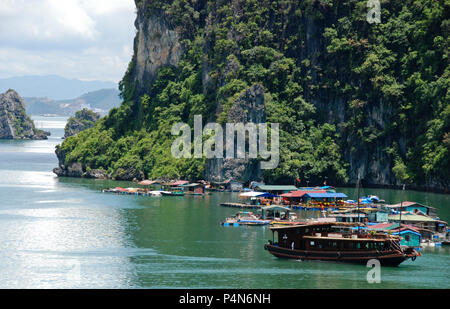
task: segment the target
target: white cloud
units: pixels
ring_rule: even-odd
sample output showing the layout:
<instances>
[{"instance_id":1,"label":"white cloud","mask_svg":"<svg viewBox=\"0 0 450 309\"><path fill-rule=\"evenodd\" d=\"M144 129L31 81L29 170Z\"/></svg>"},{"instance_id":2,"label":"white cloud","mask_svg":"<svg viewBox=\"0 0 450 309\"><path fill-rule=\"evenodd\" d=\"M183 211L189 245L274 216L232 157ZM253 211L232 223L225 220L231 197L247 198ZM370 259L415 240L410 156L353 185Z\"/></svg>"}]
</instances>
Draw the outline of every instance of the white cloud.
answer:
<instances>
[{"instance_id":1,"label":"white cloud","mask_svg":"<svg viewBox=\"0 0 450 309\"><path fill-rule=\"evenodd\" d=\"M0 77L8 77L27 74L39 75L44 74L52 74L81 79L96 79L116 81L121 79L131 58L134 33L135 6L133 0L0 0L0 67Z\"/></svg>"}]
</instances>

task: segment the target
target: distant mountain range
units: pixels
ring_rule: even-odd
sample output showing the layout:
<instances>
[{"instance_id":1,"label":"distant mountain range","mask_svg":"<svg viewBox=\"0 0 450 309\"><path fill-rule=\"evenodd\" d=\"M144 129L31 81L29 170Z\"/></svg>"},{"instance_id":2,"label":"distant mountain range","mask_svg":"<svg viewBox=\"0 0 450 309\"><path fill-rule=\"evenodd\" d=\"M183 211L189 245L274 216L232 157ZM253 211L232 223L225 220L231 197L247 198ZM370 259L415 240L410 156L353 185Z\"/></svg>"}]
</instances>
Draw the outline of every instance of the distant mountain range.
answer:
<instances>
[{"instance_id":1,"label":"distant mountain range","mask_svg":"<svg viewBox=\"0 0 450 309\"><path fill-rule=\"evenodd\" d=\"M75 114L75 112L85 108L91 109L103 116L107 114L111 108L119 106L121 101L116 83L105 81L83 81L75 79L70 79L55 75L39 76L27 76L4 78L0 78L0 93L13 89L19 93L26 103L26 113L32 115L48 115L71 116Z\"/></svg>"},{"instance_id":2,"label":"distant mountain range","mask_svg":"<svg viewBox=\"0 0 450 309\"><path fill-rule=\"evenodd\" d=\"M118 88L117 83L106 81L83 81L75 79L70 79L55 75L48 75L46 76L25 76L5 78L0 79L0 93L7 91L9 89L13 89L19 93L23 97L45 97L57 100L71 99L79 97L86 93L102 89Z\"/></svg>"},{"instance_id":3,"label":"distant mountain range","mask_svg":"<svg viewBox=\"0 0 450 309\"><path fill-rule=\"evenodd\" d=\"M31 97L24 97L26 104L26 113L32 115L49 115L70 116L81 109L86 108L93 110L103 116L107 114L111 108L120 106L121 100L119 96L119 91L116 89L101 89L99 90L90 92L73 99L55 100L47 98Z\"/></svg>"}]
</instances>

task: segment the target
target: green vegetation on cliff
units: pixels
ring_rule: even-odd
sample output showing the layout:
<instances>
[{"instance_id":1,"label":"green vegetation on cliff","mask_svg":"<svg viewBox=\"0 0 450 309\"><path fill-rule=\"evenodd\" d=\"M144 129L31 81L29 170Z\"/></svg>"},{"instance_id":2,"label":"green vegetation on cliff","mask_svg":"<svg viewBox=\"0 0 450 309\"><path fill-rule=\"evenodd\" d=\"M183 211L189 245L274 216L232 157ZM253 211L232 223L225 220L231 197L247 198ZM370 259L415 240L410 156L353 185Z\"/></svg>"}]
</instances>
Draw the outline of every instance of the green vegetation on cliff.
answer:
<instances>
[{"instance_id":1,"label":"green vegetation on cliff","mask_svg":"<svg viewBox=\"0 0 450 309\"><path fill-rule=\"evenodd\" d=\"M333 185L355 180L361 169L365 178L375 184L399 184L404 182L449 188L450 161L450 75L448 46L450 38L449 1L433 0L381 1L381 24L370 24L366 21L367 1L348 0L339 2L323 0L293 1L248 0L240 1L173 0L169 1L137 1L138 16L166 18L178 34L184 52L177 66L161 66L152 82L135 77L136 52L120 85L123 102L92 128L67 139L60 147L66 153L65 164L80 162L87 168L105 170L113 174L130 168L142 171L145 177L203 177L206 159L174 159L169 151L173 140L170 130L174 122L187 122L193 127L193 116L200 114L209 121L226 122L227 113L237 97L252 85L259 84L264 87L267 123L280 123L280 164L277 169L264 171L266 181L287 183L296 178L309 179L311 183L322 182L326 176Z\"/></svg>"}]
</instances>

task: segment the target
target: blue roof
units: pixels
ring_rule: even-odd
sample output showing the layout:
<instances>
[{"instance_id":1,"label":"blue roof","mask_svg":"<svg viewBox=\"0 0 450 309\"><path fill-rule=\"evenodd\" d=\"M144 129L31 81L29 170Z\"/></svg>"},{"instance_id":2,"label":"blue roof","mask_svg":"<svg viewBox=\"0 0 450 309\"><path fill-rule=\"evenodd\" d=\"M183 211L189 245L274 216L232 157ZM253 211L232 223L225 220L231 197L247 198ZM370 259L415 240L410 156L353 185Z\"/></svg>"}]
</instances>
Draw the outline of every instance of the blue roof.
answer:
<instances>
[{"instance_id":1,"label":"blue roof","mask_svg":"<svg viewBox=\"0 0 450 309\"><path fill-rule=\"evenodd\" d=\"M421 237L423 236L419 233L411 230L411 229L407 229L402 231L401 230L400 235L408 233L411 233L416 235L420 237ZM391 234L397 235L400 233L397 232L395 232Z\"/></svg>"},{"instance_id":2,"label":"blue roof","mask_svg":"<svg viewBox=\"0 0 450 309\"><path fill-rule=\"evenodd\" d=\"M348 196L343 193L308 193L304 194L312 198L345 198Z\"/></svg>"}]
</instances>

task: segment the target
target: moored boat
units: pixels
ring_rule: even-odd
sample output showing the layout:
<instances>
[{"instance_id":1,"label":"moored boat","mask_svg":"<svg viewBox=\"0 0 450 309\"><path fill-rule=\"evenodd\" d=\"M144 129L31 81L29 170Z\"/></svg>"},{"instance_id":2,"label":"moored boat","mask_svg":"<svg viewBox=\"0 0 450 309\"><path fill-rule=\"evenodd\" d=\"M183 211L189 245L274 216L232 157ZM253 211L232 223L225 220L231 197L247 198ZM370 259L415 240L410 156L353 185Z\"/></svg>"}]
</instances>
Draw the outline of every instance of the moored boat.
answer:
<instances>
[{"instance_id":1,"label":"moored boat","mask_svg":"<svg viewBox=\"0 0 450 309\"><path fill-rule=\"evenodd\" d=\"M161 191L161 194L164 196L184 196L185 194L184 192L180 191Z\"/></svg>"},{"instance_id":2,"label":"moored boat","mask_svg":"<svg viewBox=\"0 0 450 309\"><path fill-rule=\"evenodd\" d=\"M276 227L271 228L272 232L278 234L278 241L273 240L265 244L265 249L275 256L281 258L304 260L317 260L352 263L365 264L372 259L377 259L381 265L392 266L396 266L410 258L413 260L421 254L411 247L401 247L399 243L399 237L382 233L380 234L370 233L366 235L351 229L356 226L343 223L330 222L320 223L315 222L306 224L294 226Z\"/></svg>"},{"instance_id":3,"label":"moored boat","mask_svg":"<svg viewBox=\"0 0 450 309\"><path fill-rule=\"evenodd\" d=\"M271 220L267 220L263 219L259 216L250 212L240 212L233 216L226 219L222 222L220 223L224 226L238 226L242 225L255 226L267 225L271 223Z\"/></svg>"}]
</instances>

